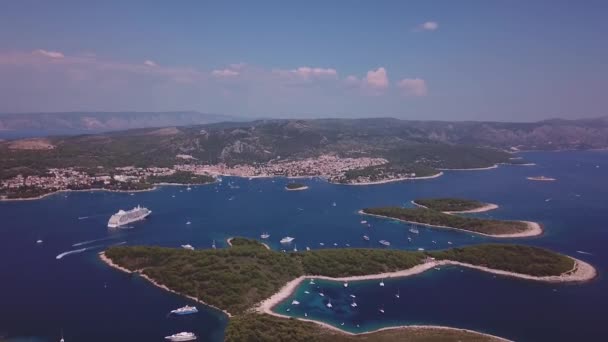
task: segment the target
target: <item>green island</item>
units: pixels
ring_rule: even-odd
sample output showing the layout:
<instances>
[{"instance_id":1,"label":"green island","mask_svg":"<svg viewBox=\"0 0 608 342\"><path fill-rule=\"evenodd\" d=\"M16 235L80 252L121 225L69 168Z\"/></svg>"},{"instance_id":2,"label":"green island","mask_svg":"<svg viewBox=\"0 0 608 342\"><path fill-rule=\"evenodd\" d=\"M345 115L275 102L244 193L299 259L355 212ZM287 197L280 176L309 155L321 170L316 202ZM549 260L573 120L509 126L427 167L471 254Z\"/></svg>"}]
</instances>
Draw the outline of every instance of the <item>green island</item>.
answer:
<instances>
[{"instance_id":1,"label":"green island","mask_svg":"<svg viewBox=\"0 0 608 342\"><path fill-rule=\"evenodd\" d=\"M231 318L225 334L225 342L254 341L265 341L272 342L277 341L312 342L354 342L363 341L392 342L397 341L420 342L463 341L479 342L500 341L505 341L496 337L471 331L458 329L429 328L421 328L391 329L358 335L350 335L327 329L319 329L319 326L311 322L307 322L294 319L287 319L275 317L267 314L261 314L249 313Z\"/></svg>"},{"instance_id":2,"label":"green island","mask_svg":"<svg viewBox=\"0 0 608 342\"><path fill-rule=\"evenodd\" d=\"M289 183L285 186L286 190L292 190L290 191L299 190L304 190L309 188L305 185L300 183L295 183L291 182L293 183Z\"/></svg>"},{"instance_id":3,"label":"green island","mask_svg":"<svg viewBox=\"0 0 608 342\"><path fill-rule=\"evenodd\" d=\"M430 198L426 199L415 199L412 203L434 210L444 212L451 212L468 211L478 209L483 207L488 204L479 201L459 198Z\"/></svg>"},{"instance_id":4,"label":"green island","mask_svg":"<svg viewBox=\"0 0 608 342\"><path fill-rule=\"evenodd\" d=\"M177 171L171 175L159 176L153 176L147 177L146 181L149 183L158 184L162 183L183 184L206 184L214 182L215 178L209 175L201 175L183 171Z\"/></svg>"},{"instance_id":5,"label":"green island","mask_svg":"<svg viewBox=\"0 0 608 342\"><path fill-rule=\"evenodd\" d=\"M520 236L525 236L526 232L530 230L529 223L521 221L499 220L468 217L448 214L435 210L423 208L380 207L374 208L365 208L361 210L361 213L392 219L400 220L417 224L448 228L459 229L468 231L497 237L504 236L509 236L517 234L523 234ZM539 235L534 233L530 235Z\"/></svg>"},{"instance_id":6,"label":"green island","mask_svg":"<svg viewBox=\"0 0 608 342\"><path fill-rule=\"evenodd\" d=\"M107 249L101 257L109 265L133 272L140 273L156 284L183 295L189 296L229 313L230 318L226 333L226 341L392 341L406 338L412 341L440 341L448 339L463 339L477 341L499 340L494 337L460 329L409 327L383 330L367 334L349 335L334 329L321 329L314 323L272 316L257 305L284 291L286 284L297 282L307 276L339 278L337 277L371 276L393 272L394 276L405 276L418 273L436 266L459 262L468 264L472 267L484 267L542 280L534 277L559 276L572 273L577 264L574 259L538 247L502 244L489 244L435 251L422 252L384 249L330 249L284 253L267 249L258 241L242 238L233 238L231 248L212 250L190 250L171 248L139 246L118 246ZM419 271L408 273L415 267L424 267Z\"/></svg>"}]
</instances>

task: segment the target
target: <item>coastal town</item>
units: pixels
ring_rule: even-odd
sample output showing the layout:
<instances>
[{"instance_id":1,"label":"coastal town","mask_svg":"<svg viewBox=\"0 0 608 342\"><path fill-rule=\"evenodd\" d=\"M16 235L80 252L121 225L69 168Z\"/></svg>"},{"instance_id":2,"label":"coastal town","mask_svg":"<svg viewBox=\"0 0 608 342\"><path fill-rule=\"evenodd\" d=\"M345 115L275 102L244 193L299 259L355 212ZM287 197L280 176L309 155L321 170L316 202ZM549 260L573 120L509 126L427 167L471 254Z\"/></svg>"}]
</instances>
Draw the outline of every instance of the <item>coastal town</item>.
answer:
<instances>
[{"instance_id":1,"label":"coastal town","mask_svg":"<svg viewBox=\"0 0 608 342\"><path fill-rule=\"evenodd\" d=\"M45 174L25 176L20 174L0 181L0 199L34 198L57 191L74 190L101 189L123 191L146 190L178 173L196 176L230 176L251 178L264 177L321 177L333 183L348 184L368 184L413 178L417 175L412 172L396 172L384 169L379 172L375 168L388 164L387 159L366 157L354 158L343 158L331 155L322 155L318 157L298 160L276 160L265 163L247 165L241 164L232 166L221 163L213 165L207 164L198 164L186 155L179 155L176 159L182 162L171 167L150 167L144 168L131 166L109 169L101 168L84 170L74 167L48 169ZM182 181L166 181L174 184ZM352 171L357 171L355 175L350 175ZM191 163L184 163L185 159Z\"/></svg>"}]
</instances>

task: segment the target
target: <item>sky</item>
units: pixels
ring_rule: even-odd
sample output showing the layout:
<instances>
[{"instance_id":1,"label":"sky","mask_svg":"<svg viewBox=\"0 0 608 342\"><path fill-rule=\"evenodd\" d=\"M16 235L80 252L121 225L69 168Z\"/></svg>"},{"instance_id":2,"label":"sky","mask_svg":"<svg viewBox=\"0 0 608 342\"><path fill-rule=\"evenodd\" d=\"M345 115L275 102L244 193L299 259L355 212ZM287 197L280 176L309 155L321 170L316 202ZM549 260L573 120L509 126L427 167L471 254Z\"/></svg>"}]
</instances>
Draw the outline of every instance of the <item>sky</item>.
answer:
<instances>
[{"instance_id":1,"label":"sky","mask_svg":"<svg viewBox=\"0 0 608 342\"><path fill-rule=\"evenodd\" d=\"M55 1L4 0L0 2L0 112L113 111L162 111L189 110L246 117L306 118L311 117L397 117L402 119L532 121L558 117L571 119L608 115L608 1L562 1L558 0L472 1L340 1L192 1L184 0L110 1Z\"/></svg>"}]
</instances>

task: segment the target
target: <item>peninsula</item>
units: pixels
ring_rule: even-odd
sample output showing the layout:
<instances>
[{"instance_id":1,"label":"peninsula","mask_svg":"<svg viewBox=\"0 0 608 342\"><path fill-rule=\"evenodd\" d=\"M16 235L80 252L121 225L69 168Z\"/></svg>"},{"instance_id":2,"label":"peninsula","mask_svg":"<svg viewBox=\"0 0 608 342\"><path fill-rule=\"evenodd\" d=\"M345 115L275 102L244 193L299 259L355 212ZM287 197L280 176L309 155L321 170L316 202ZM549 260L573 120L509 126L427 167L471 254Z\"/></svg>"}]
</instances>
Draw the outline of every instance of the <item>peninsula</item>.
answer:
<instances>
[{"instance_id":1,"label":"peninsula","mask_svg":"<svg viewBox=\"0 0 608 342\"><path fill-rule=\"evenodd\" d=\"M413 224L417 224L437 228L455 229L498 238L528 237L542 234L542 229L538 223L527 221L516 221L485 219L461 216L421 207L417 208L389 207L378 207L376 208L365 208L359 211L360 214L370 215L377 217L397 220Z\"/></svg>"},{"instance_id":2,"label":"peninsula","mask_svg":"<svg viewBox=\"0 0 608 342\"><path fill-rule=\"evenodd\" d=\"M493 210L498 208L497 204L485 203L473 200L458 198L430 198L426 199L415 199L411 203L419 207L440 211L447 214L466 213L478 213Z\"/></svg>"},{"instance_id":3,"label":"peninsula","mask_svg":"<svg viewBox=\"0 0 608 342\"><path fill-rule=\"evenodd\" d=\"M308 188L309 187L305 185L300 183L288 183L285 187L286 190L289 191L298 191L307 190Z\"/></svg>"},{"instance_id":4,"label":"peninsula","mask_svg":"<svg viewBox=\"0 0 608 342\"><path fill-rule=\"evenodd\" d=\"M590 280L596 275L595 269L585 262L537 247L513 245L492 244L428 252L370 249L331 249L284 253L269 250L257 241L234 237L231 241L232 247L225 249L193 251L158 247L130 246L111 247L100 256L110 266L129 272L136 272L161 287L192 298L224 311L231 316L227 334L236 340L243 334L251 334L249 322L261 320L265 326L276 320L286 325L285 331L298 330L305 326L294 320L280 320L263 315L251 314L253 307L255 312L276 315L271 309L290 295L300 282L307 277L322 278L339 281L352 281L393 277L403 277L423 272L439 265L452 265L472 268L501 275L543 282L578 282ZM428 328L422 328L415 331L422 334L449 333ZM283 336L284 330L272 331L273 336ZM416 328L409 327L402 331L410 331ZM333 331L337 333L339 329L332 327ZM390 334L398 334L400 329Z\"/></svg>"}]
</instances>

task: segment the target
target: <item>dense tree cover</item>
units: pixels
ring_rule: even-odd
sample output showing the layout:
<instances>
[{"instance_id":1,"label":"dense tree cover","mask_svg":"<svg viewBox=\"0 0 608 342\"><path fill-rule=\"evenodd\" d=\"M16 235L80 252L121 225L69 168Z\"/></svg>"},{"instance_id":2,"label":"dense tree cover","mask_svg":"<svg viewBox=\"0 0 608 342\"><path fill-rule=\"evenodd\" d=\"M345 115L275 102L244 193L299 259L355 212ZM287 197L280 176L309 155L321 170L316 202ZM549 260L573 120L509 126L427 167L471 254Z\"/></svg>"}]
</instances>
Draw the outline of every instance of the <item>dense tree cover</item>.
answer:
<instances>
[{"instance_id":1,"label":"dense tree cover","mask_svg":"<svg viewBox=\"0 0 608 342\"><path fill-rule=\"evenodd\" d=\"M485 245L477 245L438 251L427 252L427 254L438 259L442 259L462 262L502 270L537 276L553 276L562 274L573 269L574 265L573 259L563 255L538 247L518 245L494 244L487 244Z\"/></svg>"},{"instance_id":2,"label":"dense tree cover","mask_svg":"<svg viewBox=\"0 0 608 342\"><path fill-rule=\"evenodd\" d=\"M288 183L286 186L287 189L292 190L298 189L306 187L306 185L299 183L295 183L291 182L293 183Z\"/></svg>"},{"instance_id":3,"label":"dense tree cover","mask_svg":"<svg viewBox=\"0 0 608 342\"><path fill-rule=\"evenodd\" d=\"M484 206L486 204L475 200L464 199L458 198L430 198L428 199L415 199L414 202L427 208L443 212L450 211L464 211L476 209Z\"/></svg>"},{"instance_id":4,"label":"dense tree cover","mask_svg":"<svg viewBox=\"0 0 608 342\"><path fill-rule=\"evenodd\" d=\"M191 250L138 246L124 246L112 247L105 252L114 263L134 271L141 271L156 281L178 292L199 298L207 303L228 311L233 314L239 314L277 292L284 284L302 275L317 275L337 277L382 273L407 269L421 263L426 255L441 259L447 259L537 276L558 275L571 269L573 264L570 258L537 247L492 244L425 253L408 251L369 249L333 249L288 253L284 253L268 250L256 241L236 237L232 242L233 248L213 250Z\"/></svg>"},{"instance_id":5,"label":"dense tree cover","mask_svg":"<svg viewBox=\"0 0 608 342\"><path fill-rule=\"evenodd\" d=\"M368 249L361 249L350 248L346 249L326 249L302 252L298 253L302 263L305 274L314 275L320 275L334 277L341 277L374 274L397 271L410 268L422 262L424 255L418 252L408 252L396 250Z\"/></svg>"},{"instance_id":6,"label":"dense tree cover","mask_svg":"<svg viewBox=\"0 0 608 342\"><path fill-rule=\"evenodd\" d=\"M143 273L160 283L178 292L199 298L207 303L234 313L240 313L275 293L287 282L304 273L298 262L294 262L292 254L272 252L257 244L242 244L237 240L233 248L213 250L197 250L173 249L157 247L114 247L107 250L106 255L116 263L131 270L143 269Z\"/></svg>"},{"instance_id":7,"label":"dense tree cover","mask_svg":"<svg viewBox=\"0 0 608 342\"><path fill-rule=\"evenodd\" d=\"M147 182L156 184L159 183L165 183L188 184L205 184L210 183L215 181L215 178L209 175L199 175L188 172L182 171L178 171L171 175L161 176L151 176L147 178Z\"/></svg>"},{"instance_id":8,"label":"dense tree cover","mask_svg":"<svg viewBox=\"0 0 608 342\"><path fill-rule=\"evenodd\" d=\"M461 330L431 329L397 329L381 331L362 335L348 335L322 328L315 324L294 319L285 319L263 314L247 314L231 318L225 334L225 342L255 342L259 341L270 342L281 342L285 341L296 342L352 342L363 341L386 342L402 341L407 342L428 342L461 341L479 342L484 341L495 341L499 339L472 332Z\"/></svg>"},{"instance_id":9,"label":"dense tree cover","mask_svg":"<svg viewBox=\"0 0 608 342\"><path fill-rule=\"evenodd\" d=\"M362 209L364 213L383 216L417 223L456 228L484 234L495 235L509 234L522 232L527 230L527 225L525 222L517 221L499 220L485 219L446 214L439 211L421 208L383 207L369 208Z\"/></svg>"}]
</instances>

